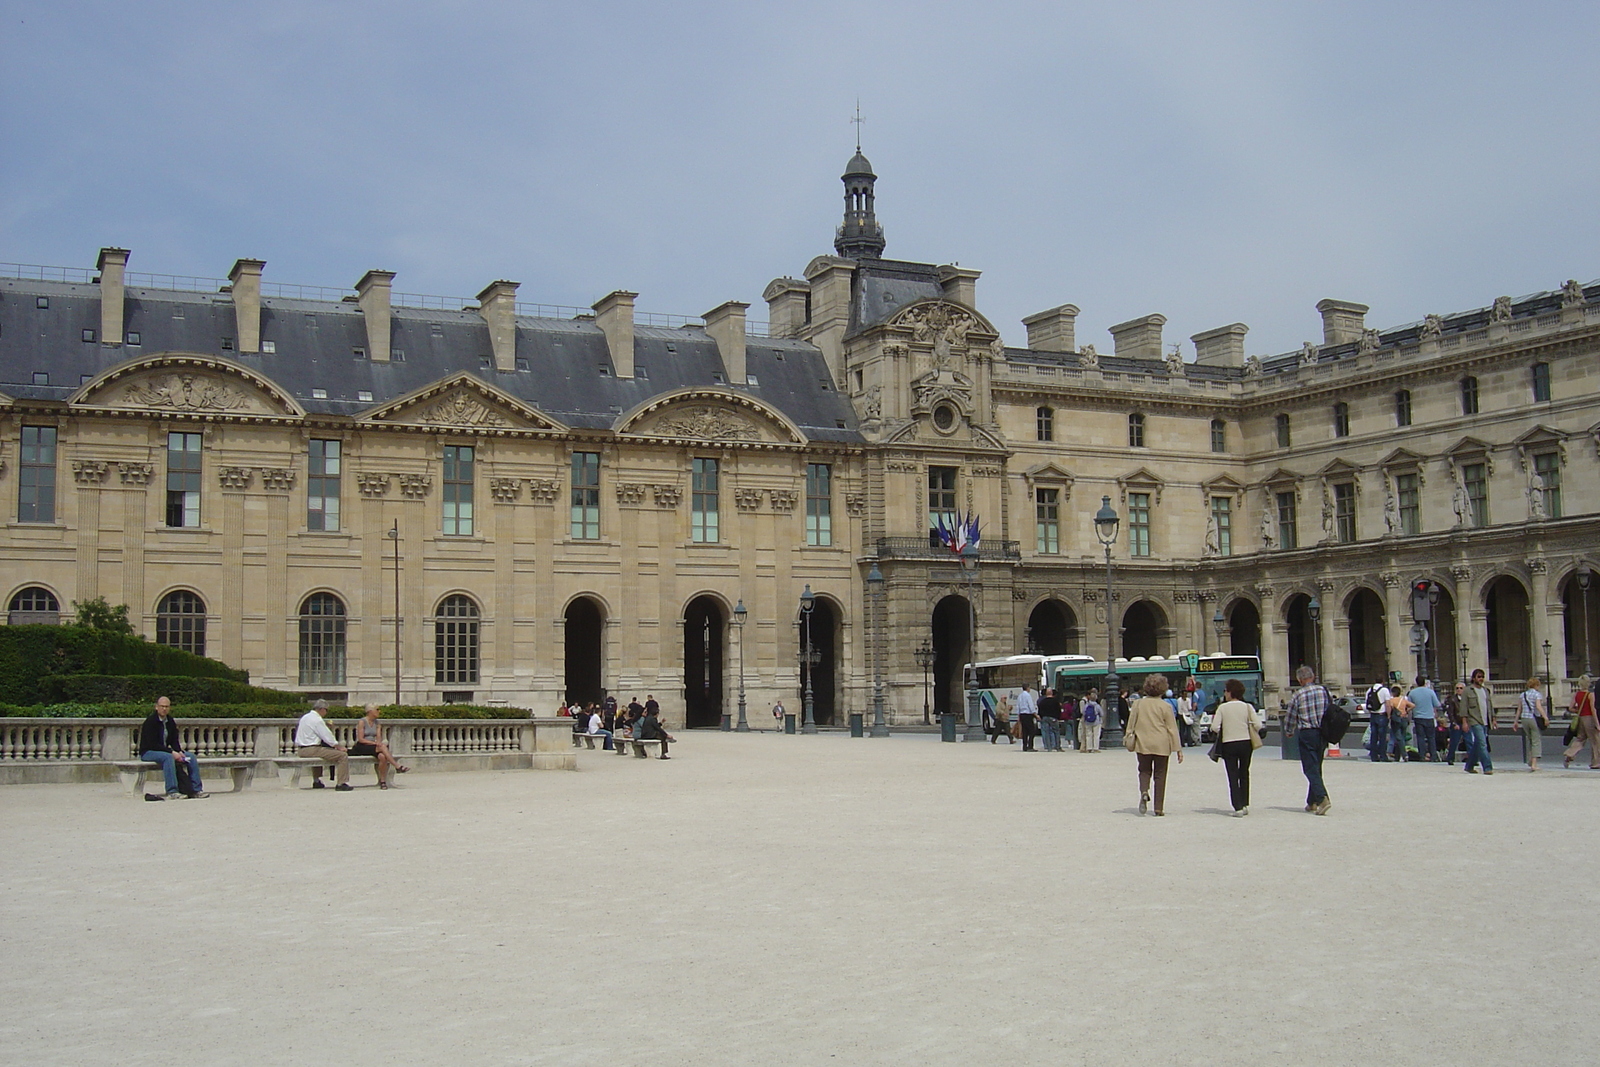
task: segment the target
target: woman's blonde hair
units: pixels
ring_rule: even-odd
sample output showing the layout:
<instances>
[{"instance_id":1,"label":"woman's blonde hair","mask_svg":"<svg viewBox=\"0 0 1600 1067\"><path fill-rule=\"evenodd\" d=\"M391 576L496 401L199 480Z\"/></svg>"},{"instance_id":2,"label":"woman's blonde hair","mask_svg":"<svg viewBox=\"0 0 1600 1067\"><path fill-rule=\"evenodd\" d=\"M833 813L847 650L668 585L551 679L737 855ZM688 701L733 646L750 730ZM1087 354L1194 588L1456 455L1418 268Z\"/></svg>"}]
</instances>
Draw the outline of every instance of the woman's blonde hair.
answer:
<instances>
[{"instance_id":1,"label":"woman's blonde hair","mask_svg":"<svg viewBox=\"0 0 1600 1067\"><path fill-rule=\"evenodd\" d=\"M1525 686L1530 689L1537 689L1542 684L1540 679L1536 677L1530 677Z\"/></svg>"},{"instance_id":2,"label":"woman's blonde hair","mask_svg":"<svg viewBox=\"0 0 1600 1067\"><path fill-rule=\"evenodd\" d=\"M1148 697L1161 697L1169 688L1166 676L1161 674L1154 674L1146 677L1143 683L1142 694Z\"/></svg>"}]
</instances>

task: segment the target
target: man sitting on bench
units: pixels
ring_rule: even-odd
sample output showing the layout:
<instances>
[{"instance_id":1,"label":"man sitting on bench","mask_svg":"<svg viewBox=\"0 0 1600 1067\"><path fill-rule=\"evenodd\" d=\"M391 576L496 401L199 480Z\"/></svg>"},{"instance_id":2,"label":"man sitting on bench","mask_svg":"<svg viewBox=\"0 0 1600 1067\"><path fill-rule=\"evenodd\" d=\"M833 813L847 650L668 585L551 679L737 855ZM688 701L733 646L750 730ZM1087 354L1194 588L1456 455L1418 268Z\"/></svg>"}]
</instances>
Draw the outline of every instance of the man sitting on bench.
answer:
<instances>
[{"instance_id":1,"label":"man sitting on bench","mask_svg":"<svg viewBox=\"0 0 1600 1067\"><path fill-rule=\"evenodd\" d=\"M324 721L327 708L327 700L317 699L311 710L300 718L295 733L296 754L301 758L322 760L334 765L337 782L336 791L350 791L354 788L349 783L349 757L346 749L337 745L337 740ZM313 781L313 788L326 788L325 784L320 776Z\"/></svg>"},{"instance_id":2,"label":"man sitting on bench","mask_svg":"<svg viewBox=\"0 0 1600 1067\"><path fill-rule=\"evenodd\" d=\"M177 725L170 715L171 700L164 695L155 702L155 712L142 723L139 738L140 759L161 765L165 781L167 799L192 798L204 798L210 796L202 788L198 763L194 756L182 750Z\"/></svg>"},{"instance_id":3,"label":"man sitting on bench","mask_svg":"<svg viewBox=\"0 0 1600 1067\"><path fill-rule=\"evenodd\" d=\"M660 759L668 759L668 744L675 739L668 735L660 723L658 716L659 705L652 698L646 706L645 714L636 728L634 737L644 740L660 740L662 750Z\"/></svg>"}]
</instances>

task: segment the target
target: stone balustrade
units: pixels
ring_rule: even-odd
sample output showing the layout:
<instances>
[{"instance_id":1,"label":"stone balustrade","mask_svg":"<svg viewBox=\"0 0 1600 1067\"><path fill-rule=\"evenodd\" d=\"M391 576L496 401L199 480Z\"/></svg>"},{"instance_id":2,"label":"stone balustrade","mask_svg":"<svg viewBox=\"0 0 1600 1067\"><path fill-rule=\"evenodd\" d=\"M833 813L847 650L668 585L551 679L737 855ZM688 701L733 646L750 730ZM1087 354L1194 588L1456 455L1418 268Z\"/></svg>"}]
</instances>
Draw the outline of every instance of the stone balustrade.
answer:
<instances>
[{"instance_id":1,"label":"stone balustrade","mask_svg":"<svg viewBox=\"0 0 1600 1067\"><path fill-rule=\"evenodd\" d=\"M570 748L571 719L551 717L522 720L388 719L381 721L390 750L419 770L524 769L576 769L576 757ZM116 780L111 761L137 758L136 743L142 719L125 718L0 718L0 784L102 781ZM177 718L183 748L201 757L255 757L264 761L257 777L275 772L271 759L292 754L295 719L229 719ZM331 720L328 725L342 746L354 743L356 720Z\"/></svg>"}]
</instances>

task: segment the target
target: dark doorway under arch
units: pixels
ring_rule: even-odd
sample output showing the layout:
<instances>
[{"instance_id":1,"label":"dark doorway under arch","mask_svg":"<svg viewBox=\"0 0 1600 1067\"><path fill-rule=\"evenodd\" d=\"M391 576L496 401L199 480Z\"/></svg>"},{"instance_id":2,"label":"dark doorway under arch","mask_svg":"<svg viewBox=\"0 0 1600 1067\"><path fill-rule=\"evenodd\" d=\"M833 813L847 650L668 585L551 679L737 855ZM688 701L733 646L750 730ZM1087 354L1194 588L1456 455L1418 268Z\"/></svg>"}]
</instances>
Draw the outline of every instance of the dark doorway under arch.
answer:
<instances>
[{"instance_id":1,"label":"dark doorway under arch","mask_svg":"<svg viewBox=\"0 0 1600 1067\"><path fill-rule=\"evenodd\" d=\"M963 667L971 658L970 607L963 596L951 595L940 600L933 611L932 622L933 645L935 653L933 672L933 700L935 713L954 712L959 721L965 721L965 707Z\"/></svg>"},{"instance_id":2,"label":"dark doorway under arch","mask_svg":"<svg viewBox=\"0 0 1600 1067\"><path fill-rule=\"evenodd\" d=\"M1566 677L1575 678L1583 674L1593 674L1600 665L1600 579L1590 577L1589 588L1585 591L1577 572L1567 577L1562 587L1563 621L1565 645L1567 650Z\"/></svg>"},{"instance_id":3,"label":"dark doorway under arch","mask_svg":"<svg viewBox=\"0 0 1600 1067\"><path fill-rule=\"evenodd\" d=\"M1070 606L1056 599L1048 599L1036 605L1029 617L1027 638L1030 646L1027 650L1046 655L1058 655L1078 653L1079 633L1076 617Z\"/></svg>"},{"instance_id":4,"label":"dark doorway under arch","mask_svg":"<svg viewBox=\"0 0 1600 1067\"><path fill-rule=\"evenodd\" d=\"M1167 622L1165 613L1157 604L1142 600L1129 606L1123 617L1123 649L1122 656L1126 658L1143 657L1149 658L1161 655L1161 641Z\"/></svg>"},{"instance_id":5,"label":"dark doorway under arch","mask_svg":"<svg viewBox=\"0 0 1600 1067\"><path fill-rule=\"evenodd\" d=\"M585 703L601 700L604 695L602 637L605 621L600 605L591 597L578 597L567 607L564 620L565 671L564 680L565 699L569 703Z\"/></svg>"},{"instance_id":6,"label":"dark doorway under arch","mask_svg":"<svg viewBox=\"0 0 1600 1067\"><path fill-rule=\"evenodd\" d=\"M1260 640L1261 628L1259 611L1253 602L1246 600L1239 600L1232 605L1227 616L1230 628L1228 654L1239 656L1259 656L1261 645Z\"/></svg>"},{"instance_id":7,"label":"dark doorway under arch","mask_svg":"<svg viewBox=\"0 0 1600 1067\"><path fill-rule=\"evenodd\" d=\"M1532 676L1533 664L1528 595L1523 585L1512 576L1500 576L1485 590L1484 599L1487 612L1488 667L1492 679L1524 680Z\"/></svg>"},{"instance_id":8,"label":"dark doorway under arch","mask_svg":"<svg viewBox=\"0 0 1600 1067\"><path fill-rule=\"evenodd\" d=\"M683 637L685 728L718 727L721 723L723 696L723 674L725 622L721 605L714 597L700 596L691 601L685 610Z\"/></svg>"},{"instance_id":9,"label":"dark doorway under arch","mask_svg":"<svg viewBox=\"0 0 1600 1067\"><path fill-rule=\"evenodd\" d=\"M1377 681L1388 681L1391 668L1389 664L1386 622L1383 600L1371 589L1360 589L1350 599L1347 610L1349 658L1348 666L1352 688L1364 688Z\"/></svg>"},{"instance_id":10,"label":"dark doorway under arch","mask_svg":"<svg viewBox=\"0 0 1600 1067\"><path fill-rule=\"evenodd\" d=\"M1449 586L1439 583L1439 600L1433 607L1433 619L1429 626L1426 674L1436 682L1446 679L1457 679L1461 673L1461 664L1458 648L1458 629L1456 608Z\"/></svg>"},{"instance_id":11,"label":"dark doorway under arch","mask_svg":"<svg viewBox=\"0 0 1600 1067\"><path fill-rule=\"evenodd\" d=\"M836 606L824 597L815 597L810 618L810 643L818 659L811 672L811 683L813 696L813 720L818 726L835 725L838 702L837 686L840 633L839 618ZM802 612L797 633L800 643L805 640L805 620ZM803 701L805 676L802 671L799 697Z\"/></svg>"},{"instance_id":12,"label":"dark doorway under arch","mask_svg":"<svg viewBox=\"0 0 1600 1067\"><path fill-rule=\"evenodd\" d=\"M1284 679L1285 684L1292 686L1297 684L1294 675L1300 666L1310 666L1321 675L1321 665L1316 662L1315 629L1311 621L1309 608L1311 597L1303 592L1291 598L1285 607L1284 619L1287 625L1286 641L1288 661L1288 678Z\"/></svg>"}]
</instances>

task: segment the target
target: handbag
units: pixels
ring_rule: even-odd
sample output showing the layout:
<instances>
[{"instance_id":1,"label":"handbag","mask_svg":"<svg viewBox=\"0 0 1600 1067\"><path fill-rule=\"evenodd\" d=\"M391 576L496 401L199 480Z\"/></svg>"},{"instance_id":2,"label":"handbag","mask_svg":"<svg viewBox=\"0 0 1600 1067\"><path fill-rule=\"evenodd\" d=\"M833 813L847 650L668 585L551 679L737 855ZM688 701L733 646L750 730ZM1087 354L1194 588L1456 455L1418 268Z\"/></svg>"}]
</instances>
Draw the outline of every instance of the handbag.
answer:
<instances>
[{"instance_id":1,"label":"handbag","mask_svg":"<svg viewBox=\"0 0 1600 1067\"><path fill-rule=\"evenodd\" d=\"M1208 758L1214 762L1219 761L1220 757L1219 745L1221 744L1220 739L1214 741L1207 753Z\"/></svg>"}]
</instances>

